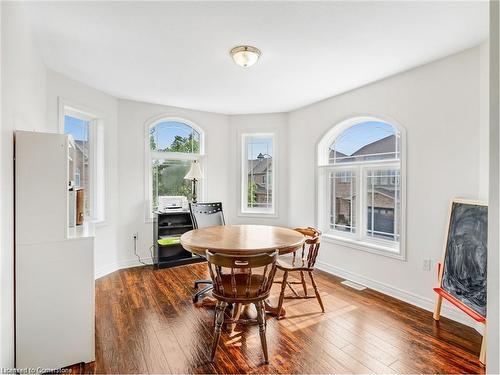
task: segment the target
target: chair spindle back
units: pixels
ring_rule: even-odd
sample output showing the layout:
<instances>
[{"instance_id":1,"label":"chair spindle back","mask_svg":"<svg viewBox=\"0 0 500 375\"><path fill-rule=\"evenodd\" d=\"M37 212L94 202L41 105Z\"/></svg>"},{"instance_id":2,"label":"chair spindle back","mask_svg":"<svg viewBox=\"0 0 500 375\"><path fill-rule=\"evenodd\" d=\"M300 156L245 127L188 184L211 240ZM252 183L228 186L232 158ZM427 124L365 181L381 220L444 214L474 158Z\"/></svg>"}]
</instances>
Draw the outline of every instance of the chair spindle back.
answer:
<instances>
[{"instance_id":1,"label":"chair spindle back","mask_svg":"<svg viewBox=\"0 0 500 375\"><path fill-rule=\"evenodd\" d=\"M260 300L266 298L270 292L276 270L276 262L278 255L278 250L271 254L266 253L248 256L218 254L207 251L206 255L213 284L213 292L218 299L227 300Z\"/></svg>"},{"instance_id":2,"label":"chair spindle back","mask_svg":"<svg viewBox=\"0 0 500 375\"><path fill-rule=\"evenodd\" d=\"M297 265L297 259L296 259L298 251L294 252L293 255L292 264L296 266L300 266L310 268L314 268L317 257L319 252L320 244L321 232L311 227L305 228L295 228L293 229L303 234L307 238L301 248L301 257L298 261L302 263Z\"/></svg>"}]
</instances>

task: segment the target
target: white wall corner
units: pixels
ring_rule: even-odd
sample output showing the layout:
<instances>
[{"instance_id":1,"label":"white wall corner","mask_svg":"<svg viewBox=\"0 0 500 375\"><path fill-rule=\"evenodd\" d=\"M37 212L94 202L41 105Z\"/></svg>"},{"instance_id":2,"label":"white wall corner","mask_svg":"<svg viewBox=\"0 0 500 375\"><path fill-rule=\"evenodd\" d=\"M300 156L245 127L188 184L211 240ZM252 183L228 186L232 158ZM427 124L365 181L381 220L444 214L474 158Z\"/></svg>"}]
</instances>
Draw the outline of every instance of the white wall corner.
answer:
<instances>
[{"instance_id":1,"label":"white wall corner","mask_svg":"<svg viewBox=\"0 0 500 375\"><path fill-rule=\"evenodd\" d=\"M95 278L96 280L100 278L122 269L130 268L135 267L144 266L146 265L142 263L136 258L132 258L134 259L123 260L113 263L107 265L99 268L95 270ZM147 257L140 260L148 265L152 265L153 261L151 257Z\"/></svg>"}]
</instances>

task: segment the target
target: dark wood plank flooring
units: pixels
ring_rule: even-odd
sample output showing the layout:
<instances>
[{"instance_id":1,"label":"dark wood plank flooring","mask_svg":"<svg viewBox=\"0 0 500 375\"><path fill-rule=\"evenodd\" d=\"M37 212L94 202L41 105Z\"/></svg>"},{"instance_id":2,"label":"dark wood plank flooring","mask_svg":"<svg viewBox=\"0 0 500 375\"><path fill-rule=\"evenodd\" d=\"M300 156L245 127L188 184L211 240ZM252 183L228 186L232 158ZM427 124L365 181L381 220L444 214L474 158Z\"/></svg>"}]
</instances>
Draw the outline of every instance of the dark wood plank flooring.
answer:
<instances>
[{"instance_id":1,"label":"dark wood plank flooring","mask_svg":"<svg viewBox=\"0 0 500 375\"><path fill-rule=\"evenodd\" d=\"M149 267L132 268L115 272L96 281L96 362L86 365L85 372L104 373L354 373L485 373L477 360L482 337L472 329L444 318L439 322L434 322L431 313L371 290L357 291L340 284L341 279L318 271L317 280L327 312L322 314L316 300L285 300L287 317L279 321L269 316L267 335L270 359L270 365L264 366L257 325L238 325L233 332L224 331L215 364L209 364L208 358L213 326L213 310L194 306L191 301L194 279L207 278L206 264L196 264L156 271ZM277 299L280 287L276 284L273 288L273 300ZM247 315L254 314L249 309Z\"/></svg>"}]
</instances>

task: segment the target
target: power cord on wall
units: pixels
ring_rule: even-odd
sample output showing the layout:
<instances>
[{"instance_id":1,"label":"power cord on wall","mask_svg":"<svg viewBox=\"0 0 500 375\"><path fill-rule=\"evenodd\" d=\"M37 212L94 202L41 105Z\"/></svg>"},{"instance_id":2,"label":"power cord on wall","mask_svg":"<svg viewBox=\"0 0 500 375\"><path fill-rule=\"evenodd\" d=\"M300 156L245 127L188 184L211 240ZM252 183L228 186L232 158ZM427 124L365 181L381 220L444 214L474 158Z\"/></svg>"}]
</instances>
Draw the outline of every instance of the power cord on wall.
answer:
<instances>
[{"instance_id":1,"label":"power cord on wall","mask_svg":"<svg viewBox=\"0 0 500 375\"><path fill-rule=\"evenodd\" d=\"M140 263L144 265L151 265L154 263L151 263L149 264L143 261L137 251L137 235L136 232L133 236L134 246L134 253ZM149 249L152 261L153 259L153 254L152 249L154 248L154 244L149 247Z\"/></svg>"}]
</instances>

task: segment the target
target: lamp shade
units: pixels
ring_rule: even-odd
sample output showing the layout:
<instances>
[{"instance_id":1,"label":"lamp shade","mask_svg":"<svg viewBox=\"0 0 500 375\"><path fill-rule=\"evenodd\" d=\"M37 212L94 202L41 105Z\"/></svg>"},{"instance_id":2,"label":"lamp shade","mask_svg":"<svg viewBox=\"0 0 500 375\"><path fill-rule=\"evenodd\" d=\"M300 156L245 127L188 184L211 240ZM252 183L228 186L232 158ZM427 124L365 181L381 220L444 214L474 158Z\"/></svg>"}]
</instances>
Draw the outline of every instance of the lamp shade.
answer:
<instances>
[{"instance_id":1,"label":"lamp shade","mask_svg":"<svg viewBox=\"0 0 500 375\"><path fill-rule=\"evenodd\" d=\"M193 161L190 169L184 178L184 179L193 180L195 179L198 180L203 178L203 173L202 173L200 165L198 161Z\"/></svg>"}]
</instances>

